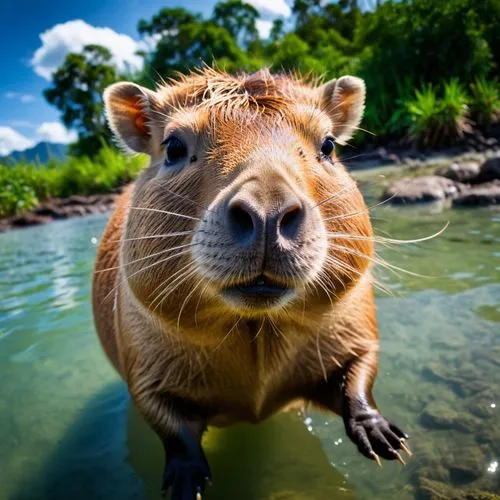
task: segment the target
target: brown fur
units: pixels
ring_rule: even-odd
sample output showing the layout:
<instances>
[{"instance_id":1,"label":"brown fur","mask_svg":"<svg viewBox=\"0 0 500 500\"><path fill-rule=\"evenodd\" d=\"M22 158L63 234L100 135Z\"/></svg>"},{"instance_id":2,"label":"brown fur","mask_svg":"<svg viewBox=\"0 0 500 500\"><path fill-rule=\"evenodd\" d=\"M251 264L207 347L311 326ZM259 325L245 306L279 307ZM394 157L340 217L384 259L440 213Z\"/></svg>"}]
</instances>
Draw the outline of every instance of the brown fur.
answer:
<instances>
[{"instance_id":1,"label":"brown fur","mask_svg":"<svg viewBox=\"0 0 500 500\"><path fill-rule=\"evenodd\" d=\"M151 154L151 162L132 188L124 194L101 240L94 276L93 301L96 326L107 355L126 380L137 407L162 438L175 431L184 419L170 407L170 400L182 397L200 409L203 417L186 417L191 428L200 433L204 423L223 426L241 420L257 422L295 400L302 398L341 414L340 383L331 388L327 381L353 367L346 377L347 391L373 402L370 391L376 371L378 339L370 269L373 256L372 231L365 204L352 178L334 156L333 162L317 157L324 137L333 134L341 141L348 138L359 121L363 106L364 90L358 80L348 77L320 86L287 76L272 76L268 71L234 77L207 69L151 91L129 84L117 84L105 94L110 124L126 147ZM226 200L239 195L272 215L290 196L308 205L307 223L293 243L267 247L264 266L266 275L297 290L292 300L278 307L263 311L243 308L221 299L221 288L259 274L262 255L254 250L235 249L223 224ZM172 133L182 138L195 160L178 169L165 169L162 141Z\"/></svg>"}]
</instances>

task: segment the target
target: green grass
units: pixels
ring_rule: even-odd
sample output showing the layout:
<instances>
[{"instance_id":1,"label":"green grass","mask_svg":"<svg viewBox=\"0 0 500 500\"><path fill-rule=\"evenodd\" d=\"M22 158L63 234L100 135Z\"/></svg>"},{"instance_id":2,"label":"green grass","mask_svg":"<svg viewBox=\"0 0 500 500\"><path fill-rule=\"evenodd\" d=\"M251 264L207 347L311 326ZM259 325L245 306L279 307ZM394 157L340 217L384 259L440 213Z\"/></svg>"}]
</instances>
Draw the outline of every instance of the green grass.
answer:
<instances>
[{"instance_id":1,"label":"green grass","mask_svg":"<svg viewBox=\"0 0 500 500\"><path fill-rule=\"evenodd\" d=\"M485 127L500 119L500 96L499 83L496 79L489 81L483 78L478 78L471 85L471 93L470 100L471 116L475 124L480 127Z\"/></svg>"},{"instance_id":2,"label":"green grass","mask_svg":"<svg viewBox=\"0 0 500 500\"><path fill-rule=\"evenodd\" d=\"M0 164L0 217L9 216L33 208L42 201L50 197L66 197L74 194L87 195L108 192L133 180L144 166L146 159L142 156L128 157L105 145L92 160L87 157L69 157L66 161L58 162L53 160L44 165L33 163L20 162L12 166Z\"/></svg>"},{"instance_id":3,"label":"green grass","mask_svg":"<svg viewBox=\"0 0 500 500\"><path fill-rule=\"evenodd\" d=\"M410 122L408 130L409 138L416 142L420 147L433 148L452 144L458 139L471 130L467 105L469 98L457 80L453 79L444 84L442 97L438 97L436 90L433 86L428 86L422 90L416 90L414 98L405 101L404 106Z\"/></svg>"}]
</instances>

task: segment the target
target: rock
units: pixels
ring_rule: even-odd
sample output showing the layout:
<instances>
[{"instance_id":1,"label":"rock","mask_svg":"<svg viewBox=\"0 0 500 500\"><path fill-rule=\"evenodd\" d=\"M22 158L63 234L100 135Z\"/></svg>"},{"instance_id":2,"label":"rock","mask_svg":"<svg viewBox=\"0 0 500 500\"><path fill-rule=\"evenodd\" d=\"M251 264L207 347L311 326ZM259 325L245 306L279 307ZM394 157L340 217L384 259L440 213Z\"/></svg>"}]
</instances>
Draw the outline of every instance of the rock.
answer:
<instances>
[{"instance_id":1,"label":"rock","mask_svg":"<svg viewBox=\"0 0 500 500\"><path fill-rule=\"evenodd\" d=\"M457 195L453 200L453 206L477 206L500 205L500 180L496 180L484 184L480 184Z\"/></svg>"},{"instance_id":2,"label":"rock","mask_svg":"<svg viewBox=\"0 0 500 500\"><path fill-rule=\"evenodd\" d=\"M457 412L447 403L443 401L432 401L427 404L426 407L421 415L421 423L424 427L438 429L450 429L455 426L455 422L459 417Z\"/></svg>"},{"instance_id":3,"label":"rock","mask_svg":"<svg viewBox=\"0 0 500 500\"><path fill-rule=\"evenodd\" d=\"M62 214L61 209L57 206L56 202L46 202L41 204L33 210L34 214L51 218L62 218Z\"/></svg>"},{"instance_id":4,"label":"rock","mask_svg":"<svg viewBox=\"0 0 500 500\"><path fill-rule=\"evenodd\" d=\"M406 178L393 182L385 191L382 196L383 201L390 199L390 203L395 204L405 204L425 202L441 201L456 196L461 192L465 190L465 186L448 178L437 176L424 176L415 178Z\"/></svg>"},{"instance_id":5,"label":"rock","mask_svg":"<svg viewBox=\"0 0 500 500\"><path fill-rule=\"evenodd\" d=\"M452 483L460 485L466 484L476 480L484 474L484 456L479 450L477 446L474 446L461 450L459 457L456 457L453 463L448 467L450 474L450 479Z\"/></svg>"},{"instance_id":6,"label":"rock","mask_svg":"<svg viewBox=\"0 0 500 500\"><path fill-rule=\"evenodd\" d=\"M489 492L472 489L459 489L438 481L434 481L426 478L421 478L418 482L419 496L422 500L500 500L500 496Z\"/></svg>"},{"instance_id":7,"label":"rock","mask_svg":"<svg viewBox=\"0 0 500 500\"><path fill-rule=\"evenodd\" d=\"M466 411L462 410L458 412L447 402L440 400L428 402L421 415L421 424L425 427L431 429L453 429L462 432L471 434L476 432L481 421L476 418Z\"/></svg>"},{"instance_id":8,"label":"rock","mask_svg":"<svg viewBox=\"0 0 500 500\"><path fill-rule=\"evenodd\" d=\"M455 162L448 166L442 167L435 171L435 175L441 176L456 181L463 183L474 183L475 179L478 177L480 169L480 164L477 162L469 162L460 164Z\"/></svg>"},{"instance_id":9,"label":"rock","mask_svg":"<svg viewBox=\"0 0 500 500\"><path fill-rule=\"evenodd\" d=\"M486 390L484 394L475 395L471 397L467 400L467 408L469 412L478 417L482 419L490 417L494 415L496 411L496 402L495 396L490 396ZM494 403L494 407L490 406Z\"/></svg>"},{"instance_id":10,"label":"rock","mask_svg":"<svg viewBox=\"0 0 500 500\"><path fill-rule=\"evenodd\" d=\"M449 471L443 466L438 462L434 462L434 461L427 465L419 466L418 471L418 477L423 478L449 483Z\"/></svg>"},{"instance_id":11,"label":"rock","mask_svg":"<svg viewBox=\"0 0 500 500\"><path fill-rule=\"evenodd\" d=\"M13 217L9 221L10 225L14 227L22 227L34 225L38 225L46 223L51 221L51 217L40 215L33 213L30 212Z\"/></svg>"},{"instance_id":12,"label":"rock","mask_svg":"<svg viewBox=\"0 0 500 500\"><path fill-rule=\"evenodd\" d=\"M500 156L495 156L487 160L481 165L480 170L477 181L478 183L482 183L489 182L495 180L500 180Z\"/></svg>"},{"instance_id":13,"label":"rock","mask_svg":"<svg viewBox=\"0 0 500 500\"><path fill-rule=\"evenodd\" d=\"M385 163L396 164L400 164L401 162L399 156L394 153L387 155L387 157L385 159Z\"/></svg>"}]
</instances>

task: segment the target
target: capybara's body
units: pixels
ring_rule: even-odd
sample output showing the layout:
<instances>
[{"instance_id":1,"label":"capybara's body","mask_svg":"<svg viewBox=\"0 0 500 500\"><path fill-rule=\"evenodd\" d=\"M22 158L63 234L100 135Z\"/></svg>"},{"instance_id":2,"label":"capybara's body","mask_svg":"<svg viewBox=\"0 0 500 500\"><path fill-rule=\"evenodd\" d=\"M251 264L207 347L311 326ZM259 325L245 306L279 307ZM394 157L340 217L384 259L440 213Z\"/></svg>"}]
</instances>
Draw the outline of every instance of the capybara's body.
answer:
<instances>
[{"instance_id":1,"label":"capybara's body","mask_svg":"<svg viewBox=\"0 0 500 500\"><path fill-rule=\"evenodd\" d=\"M356 184L335 156L334 143L346 141L361 120L365 88L361 80L347 76L318 87L288 76L272 76L268 71L233 77L207 69L152 92L133 84L119 83L107 90L105 97L110 126L128 149L149 154L152 160L133 186L123 194L101 240L94 274L93 303L97 329L106 354L127 383L137 408L164 442L166 453L164 488L172 487L172 498L186 500L200 495L210 474L199 440L207 425L228 425L239 421L258 422L298 399L342 415L348 435L368 458L402 459L397 450L404 447L405 434L379 414L370 392L377 370L378 335L370 270L373 259L373 236L367 210Z\"/></svg>"}]
</instances>

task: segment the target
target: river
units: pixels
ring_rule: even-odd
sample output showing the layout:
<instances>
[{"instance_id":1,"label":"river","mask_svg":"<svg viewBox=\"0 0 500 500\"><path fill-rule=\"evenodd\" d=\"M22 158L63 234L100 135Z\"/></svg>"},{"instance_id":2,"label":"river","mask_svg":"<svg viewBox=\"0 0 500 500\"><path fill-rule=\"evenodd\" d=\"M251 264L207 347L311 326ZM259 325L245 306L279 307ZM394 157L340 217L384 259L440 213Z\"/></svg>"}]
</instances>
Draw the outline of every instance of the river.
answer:
<instances>
[{"instance_id":1,"label":"river","mask_svg":"<svg viewBox=\"0 0 500 500\"><path fill-rule=\"evenodd\" d=\"M210 431L206 439L207 453L213 469L214 485L205 498L223 500L299 500L328 498L398 500L432 498L431 492L444 486L500 493L500 280L500 213L483 209L435 212L428 207L400 209L382 206L373 211L376 233L400 239L411 239L431 235L450 222L444 234L428 242L379 248L379 255L391 263L424 277L380 268L376 274L392 294L376 293L381 340L381 354L375 394L383 413L400 424L409 434L414 455L406 467L386 462L380 471L372 462L361 457L345 435L341 419L313 412L301 418L294 414L280 415L261 426L240 426L224 431ZM89 216L0 234L0 499L158 499L163 459L160 444L133 409L125 387L106 360L94 332L90 303L90 279L98 239L106 223L106 216ZM370 186L365 190L370 203L374 201Z\"/></svg>"}]
</instances>

